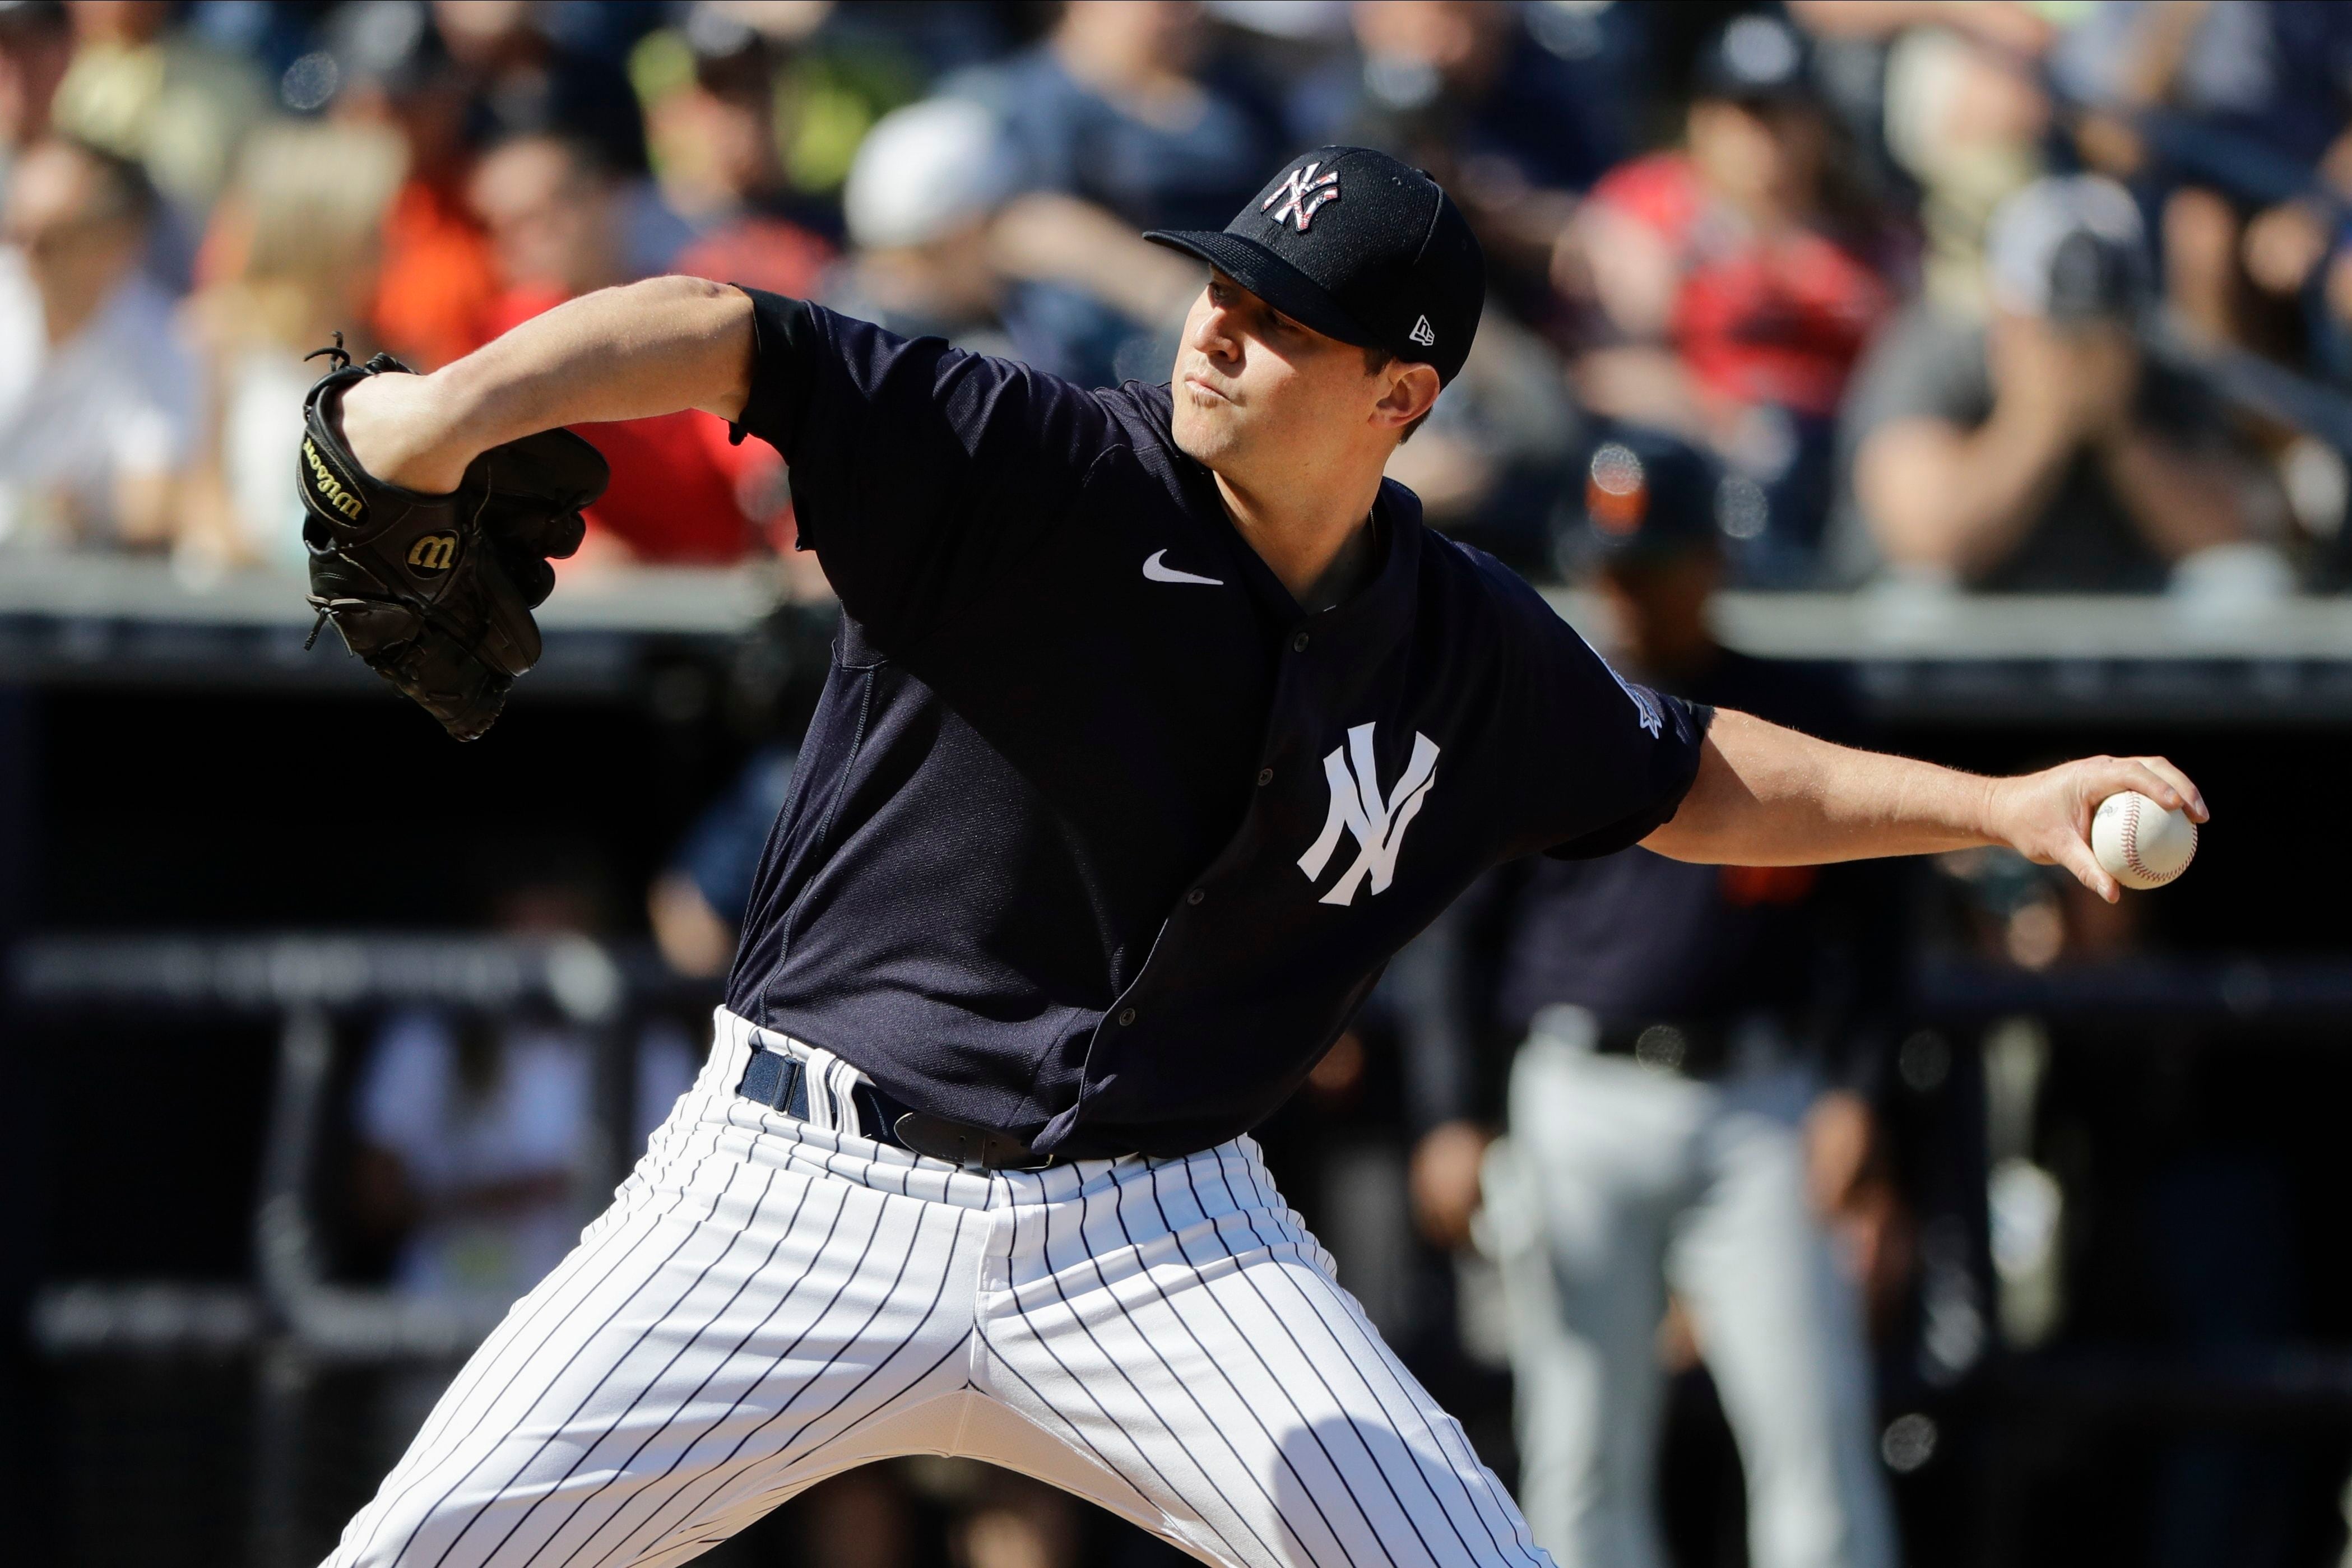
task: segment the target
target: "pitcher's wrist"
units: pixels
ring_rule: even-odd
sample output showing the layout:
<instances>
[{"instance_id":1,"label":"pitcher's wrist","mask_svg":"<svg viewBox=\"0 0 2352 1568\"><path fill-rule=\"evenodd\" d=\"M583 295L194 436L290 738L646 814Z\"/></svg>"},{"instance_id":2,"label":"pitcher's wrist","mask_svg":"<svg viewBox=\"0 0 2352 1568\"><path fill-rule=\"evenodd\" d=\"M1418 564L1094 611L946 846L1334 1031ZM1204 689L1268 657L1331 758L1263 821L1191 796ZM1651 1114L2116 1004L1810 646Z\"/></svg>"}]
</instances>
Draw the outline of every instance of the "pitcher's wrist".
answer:
<instances>
[{"instance_id":1,"label":"pitcher's wrist","mask_svg":"<svg viewBox=\"0 0 2352 1568\"><path fill-rule=\"evenodd\" d=\"M354 458L376 479L424 493L441 494L457 489L476 450L463 439L464 422L451 413L446 384L438 373L431 377L388 374L358 383L345 391L341 410L342 433Z\"/></svg>"},{"instance_id":2,"label":"pitcher's wrist","mask_svg":"<svg viewBox=\"0 0 2352 1568\"><path fill-rule=\"evenodd\" d=\"M1997 845L2012 843L2006 823L2009 804L2008 795L2018 781L2011 779L1988 776L1976 780L1976 788L1970 792L1971 818L1958 825L1979 842Z\"/></svg>"}]
</instances>

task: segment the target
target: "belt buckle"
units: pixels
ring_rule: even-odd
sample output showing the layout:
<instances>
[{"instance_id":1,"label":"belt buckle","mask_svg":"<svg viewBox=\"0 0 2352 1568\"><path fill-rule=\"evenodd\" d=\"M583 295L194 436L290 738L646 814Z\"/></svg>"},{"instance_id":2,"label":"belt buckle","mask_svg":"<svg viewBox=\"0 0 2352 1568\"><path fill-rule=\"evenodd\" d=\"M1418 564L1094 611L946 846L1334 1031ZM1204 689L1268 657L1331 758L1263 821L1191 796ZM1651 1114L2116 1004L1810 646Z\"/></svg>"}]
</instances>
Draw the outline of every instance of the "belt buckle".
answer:
<instances>
[{"instance_id":1,"label":"belt buckle","mask_svg":"<svg viewBox=\"0 0 2352 1568\"><path fill-rule=\"evenodd\" d=\"M967 1171L1041 1171L1054 1164L1053 1156L1038 1156L1026 1143L1000 1131L962 1123L925 1112L909 1111L899 1116L890 1131L899 1142L916 1152L956 1165Z\"/></svg>"}]
</instances>

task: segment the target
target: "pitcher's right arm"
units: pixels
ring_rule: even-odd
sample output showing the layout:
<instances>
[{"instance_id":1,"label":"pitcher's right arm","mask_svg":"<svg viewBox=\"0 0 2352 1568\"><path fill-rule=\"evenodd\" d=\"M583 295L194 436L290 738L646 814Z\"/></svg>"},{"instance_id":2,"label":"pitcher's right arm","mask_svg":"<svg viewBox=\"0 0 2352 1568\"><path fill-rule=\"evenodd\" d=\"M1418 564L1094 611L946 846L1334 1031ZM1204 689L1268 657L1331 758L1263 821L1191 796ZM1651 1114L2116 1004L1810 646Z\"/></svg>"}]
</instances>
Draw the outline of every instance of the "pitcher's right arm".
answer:
<instances>
[{"instance_id":1,"label":"pitcher's right arm","mask_svg":"<svg viewBox=\"0 0 2352 1568\"><path fill-rule=\"evenodd\" d=\"M372 376L343 395L341 428L354 457L376 479L435 495L456 489L470 459L493 446L555 426L638 418L698 408L731 421L740 416L750 394L754 342L751 300L735 287L698 279L667 276L583 295L522 323L480 349L429 374Z\"/></svg>"}]
</instances>

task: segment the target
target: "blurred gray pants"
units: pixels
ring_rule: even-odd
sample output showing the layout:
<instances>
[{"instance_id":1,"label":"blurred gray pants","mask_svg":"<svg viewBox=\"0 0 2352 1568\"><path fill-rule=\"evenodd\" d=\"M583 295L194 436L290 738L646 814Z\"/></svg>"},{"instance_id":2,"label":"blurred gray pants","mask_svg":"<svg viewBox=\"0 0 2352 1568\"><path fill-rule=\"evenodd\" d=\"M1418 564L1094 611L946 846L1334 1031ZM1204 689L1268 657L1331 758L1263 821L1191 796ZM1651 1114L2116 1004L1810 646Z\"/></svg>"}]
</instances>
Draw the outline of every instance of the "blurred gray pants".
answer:
<instances>
[{"instance_id":1,"label":"blurred gray pants","mask_svg":"<svg viewBox=\"0 0 2352 1568\"><path fill-rule=\"evenodd\" d=\"M1485 1167L1486 1225L1501 1263L1509 1310L1522 1469L1517 1493L1536 1539L1566 1568L1659 1568L1664 1560L1655 1516L1654 1465L1664 1388L1655 1340L1670 1287L1691 1312L1746 1469L1753 1568L1887 1568L1895 1559L1890 1509L1875 1453L1874 1408L1857 1293L1836 1268L1805 1194L1802 1121L1819 1084L1811 1069L1754 1050L1718 1081L1696 1081L1591 1048L1596 1031L1580 1009L1551 1008L1517 1057L1509 1087L1509 1137L1495 1144Z\"/></svg>"}]
</instances>

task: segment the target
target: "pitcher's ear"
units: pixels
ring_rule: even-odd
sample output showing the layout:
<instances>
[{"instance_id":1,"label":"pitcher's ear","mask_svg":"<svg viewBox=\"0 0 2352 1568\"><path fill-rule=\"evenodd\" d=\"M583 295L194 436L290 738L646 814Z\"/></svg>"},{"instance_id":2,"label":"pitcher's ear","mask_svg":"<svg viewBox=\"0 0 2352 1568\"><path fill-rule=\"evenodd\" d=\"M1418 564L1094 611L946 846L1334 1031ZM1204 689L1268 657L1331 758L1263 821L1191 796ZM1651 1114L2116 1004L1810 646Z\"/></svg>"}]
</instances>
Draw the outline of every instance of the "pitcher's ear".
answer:
<instances>
[{"instance_id":1,"label":"pitcher's ear","mask_svg":"<svg viewBox=\"0 0 2352 1568\"><path fill-rule=\"evenodd\" d=\"M1393 361L1389 367L1390 384L1376 407L1381 423L1399 427L1412 426L1430 413L1443 387L1435 369L1426 363Z\"/></svg>"}]
</instances>

